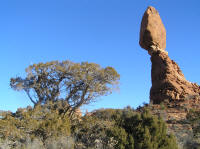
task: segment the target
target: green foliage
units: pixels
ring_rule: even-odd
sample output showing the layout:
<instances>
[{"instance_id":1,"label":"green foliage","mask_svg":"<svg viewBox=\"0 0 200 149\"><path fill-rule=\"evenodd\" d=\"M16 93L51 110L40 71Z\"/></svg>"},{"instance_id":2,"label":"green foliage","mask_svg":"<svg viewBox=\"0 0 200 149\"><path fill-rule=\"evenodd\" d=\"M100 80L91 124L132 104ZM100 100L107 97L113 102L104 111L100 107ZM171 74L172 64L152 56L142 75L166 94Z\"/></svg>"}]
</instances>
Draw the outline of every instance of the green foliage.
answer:
<instances>
[{"instance_id":1,"label":"green foliage","mask_svg":"<svg viewBox=\"0 0 200 149\"><path fill-rule=\"evenodd\" d=\"M165 110L165 105L162 101L160 104L160 106L161 110Z\"/></svg>"},{"instance_id":2,"label":"green foliage","mask_svg":"<svg viewBox=\"0 0 200 149\"><path fill-rule=\"evenodd\" d=\"M167 134L165 124L162 119L152 115L147 108L143 108L142 112L135 111L130 108L126 108L122 110L118 109L100 109L88 114L80 119L80 117L70 121L68 117L69 113L63 113L63 109L65 109L65 102L61 100L56 102L48 102L43 105L36 105L34 108L28 107L24 109L18 109L16 113L8 112L4 114L2 119L0 119L0 138L4 140L2 145L6 146L12 142L19 142L22 144L14 146L20 146L20 148L27 148L29 145L37 148L62 148L63 146L67 149L94 149L92 148L101 149L172 149L177 149L177 145L174 137ZM191 112L191 120L195 119L198 116Z\"/></svg>"},{"instance_id":3,"label":"green foliage","mask_svg":"<svg viewBox=\"0 0 200 149\"><path fill-rule=\"evenodd\" d=\"M116 142L113 138L114 137L110 137L107 135L107 131L114 126L112 122L104 120L98 119L92 116L85 116L79 123L73 126L72 125L72 130L75 140L75 148L78 149L84 149L93 148L104 149L102 148L110 149L114 149L114 144L115 146Z\"/></svg>"},{"instance_id":4,"label":"green foliage","mask_svg":"<svg viewBox=\"0 0 200 149\"><path fill-rule=\"evenodd\" d=\"M177 149L177 145L175 139L172 135L167 135L166 128L164 121L157 117L152 115L147 108L147 103L137 111L135 111L129 107L122 110L118 109L103 109L95 111L80 118L74 114L79 107L94 101L97 97L111 93L113 89L118 83L120 77L113 67L102 68L97 64L85 62L83 63L75 63L68 61L59 62L57 61L52 62L42 63L31 65L26 69L27 75L24 79L20 77L11 78L10 83L11 87L16 90L21 90L25 91L30 99L34 104L34 108L30 107L18 109L16 113L7 112L2 114L2 118L0 120L0 145L6 147L7 145L13 148L19 147L20 148L48 148L57 149L61 148L70 149L139 149ZM190 121L196 121L197 117L193 112Z\"/></svg>"},{"instance_id":5,"label":"green foliage","mask_svg":"<svg viewBox=\"0 0 200 149\"><path fill-rule=\"evenodd\" d=\"M96 124L95 121L96 122L100 123L101 120L101 124L108 121L113 125L106 125L106 129L102 129L101 132L104 132L105 136L111 138L112 136L117 143L114 146L114 148L119 149L169 149L167 148L173 149L177 149L177 145L174 137L170 135L168 135L167 136L165 123L160 119L155 116L152 116L148 110L145 110L141 113L135 111L128 108L126 109L122 110L106 109L108 110L99 110L95 111L92 115L93 119L98 119L94 121L95 125L93 124L95 126L92 130L97 128L101 125ZM95 135L99 133L100 132L94 132L91 134ZM87 121L82 123L86 123L87 125ZM90 122L88 125L92 123ZM88 130L87 128L85 131Z\"/></svg>"},{"instance_id":6,"label":"green foliage","mask_svg":"<svg viewBox=\"0 0 200 149\"><path fill-rule=\"evenodd\" d=\"M16 113L12 113L10 112L6 113L0 121L0 146L7 146L12 143L14 149L18 146L23 149L30 147L37 148L50 148L55 149L59 148L74 149L129 149L177 149L177 145L173 136L167 135L165 123L156 116L152 116L150 112L146 109L141 110L142 112L135 111L130 108L122 109L124 110L116 109L97 110L92 113L88 114L81 118L75 118L70 121L68 117L69 113L62 113L64 101L58 101L56 102L49 102L43 105L36 105L34 108L28 107L24 109L18 109ZM14 142L18 142L18 144L14 144Z\"/></svg>"},{"instance_id":7,"label":"green foliage","mask_svg":"<svg viewBox=\"0 0 200 149\"><path fill-rule=\"evenodd\" d=\"M139 113L130 117L125 117L126 124L125 122L123 125L123 127L133 136L135 144L135 148L140 149L146 149L144 148L151 149L158 149L166 147L167 149L170 146L171 149L176 149L177 147L176 143L175 142L173 137L172 139L170 135L169 137L166 132L166 127L164 122L156 117L151 115L148 110L144 110L141 114Z\"/></svg>"},{"instance_id":8,"label":"green foliage","mask_svg":"<svg viewBox=\"0 0 200 149\"><path fill-rule=\"evenodd\" d=\"M60 62L56 61L51 61L53 62L41 63L32 65L26 68L27 75L24 79L20 77L11 78L10 85L13 89L18 90L22 90L26 92L31 101L35 104L44 104L50 101L65 100L69 106L66 110L74 111L82 105L87 104L91 102L96 98L103 95L106 95L112 92L113 87L118 84L119 76L115 69L111 67L101 68L98 64L85 62L81 63L75 63L68 61L64 61Z\"/></svg>"},{"instance_id":9,"label":"green foliage","mask_svg":"<svg viewBox=\"0 0 200 149\"><path fill-rule=\"evenodd\" d=\"M24 109L18 109L16 113L8 113L3 117L5 118L0 119L0 133L1 139L6 140L6 139L23 143L27 142L27 139L30 139L31 141L36 140L40 140L45 146L45 142L49 140L50 138L55 140L60 137L63 136L67 137L70 136L71 132L71 128L69 119L67 115L60 114L58 108L53 108L55 107L55 103L47 103L49 104L41 105L37 105L33 108L29 107Z\"/></svg>"},{"instance_id":10,"label":"green foliage","mask_svg":"<svg viewBox=\"0 0 200 149\"><path fill-rule=\"evenodd\" d=\"M200 110L191 109L187 115L187 118L192 125L193 130L194 134L194 137L198 138L199 136L200 138Z\"/></svg>"},{"instance_id":11,"label":"green foliage","mask_svg":"<svg viewBox=\"0 0 200 149\"><path fill-rule=\"evenodd\" d=\"M113 137L115 141L116 139L117 143L115 146L115 148L120 149L125 149L125 147L128 143L128 138L127 134L128 135L125 130L126 129L124 129L121 127L113 126L113 127L107 130L107 134L109 137Z\"/></svg>"}]
</instances>

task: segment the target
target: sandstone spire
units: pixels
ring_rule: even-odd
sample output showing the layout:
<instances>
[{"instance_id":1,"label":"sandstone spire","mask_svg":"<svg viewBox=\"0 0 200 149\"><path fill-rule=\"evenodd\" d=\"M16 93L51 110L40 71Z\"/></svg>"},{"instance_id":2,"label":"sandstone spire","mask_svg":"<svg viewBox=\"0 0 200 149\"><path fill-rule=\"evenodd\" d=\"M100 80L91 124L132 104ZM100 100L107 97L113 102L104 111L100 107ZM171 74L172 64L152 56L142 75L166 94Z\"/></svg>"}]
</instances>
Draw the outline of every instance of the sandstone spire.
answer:
<instances>
[{"instance_id":1,"label":"sandstone spire","mask_svg":"<svg viewBox=\"0 0 200 149\"><path fill-rule=\"evenodd\" d=\"M148 52L151 56L152 67L151 72L151 76L152 86L150 92L150 101L155 104L161 103L163 101L167 99L168 100L177 100L189 98L199 98L200 92L200 88L197 84L187 81L184 76L178 65L172 60L169 58L168 54L165 50L166 46L166 33L165 29L158 12L155 8L151 7L148 7L143 16L141 25L140 34L140 46L148 51Z\"/></svg>"}]
</instances>

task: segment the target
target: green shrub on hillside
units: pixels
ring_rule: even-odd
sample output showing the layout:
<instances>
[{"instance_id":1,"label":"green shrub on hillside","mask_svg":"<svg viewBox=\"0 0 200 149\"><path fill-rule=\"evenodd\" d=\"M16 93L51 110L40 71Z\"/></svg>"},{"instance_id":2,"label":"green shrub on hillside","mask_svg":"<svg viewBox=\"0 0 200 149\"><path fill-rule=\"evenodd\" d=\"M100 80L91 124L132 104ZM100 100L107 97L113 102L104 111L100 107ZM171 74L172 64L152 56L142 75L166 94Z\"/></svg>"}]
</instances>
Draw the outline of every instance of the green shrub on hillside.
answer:
<instances>
[{"instance_id":1,"label":"green shrub on hillside","mask_svg":"<svg viewBox=\"0 0 200 149\"><path fill-rule=\"evenodd\" d=\"M177 149L177 145L173 136L167 134L165 123L160 118L151 115L151 114L147 109L141 110L142 112L135 111L130 108L120 109L105 109L97 110L81 118L76 116L72 119L68 118L69 113L63 112L63 104L61 100L57 102L52 102L42 105L36 105L34 108L28 107L24 109L18 109L16 113L10 113L12 112L5 113L2 119L0 119L0 146L11 148L24 149L32 148L49 149L59 149L63 148L68 149L136 149Z\"/></svg>"},{"instance_id":2,"label":"green shrub on hillside","mask_svg":"<svg viewBox=\"0 0 200 149\"><path fill-rule=\"evenodd\" d=\"M141 114L139 113L136 114L130 117L131 116L126 117L125 115L124 118L126 123L122 124L122 128L123 126L127 132L134 138L134 143L135 141L134 147L138 149L160 149L165 148L176 149L177 147L175 140L171 135L167 135L166 131L166 127L164 122L160 119L159 120L156 116L152 116L148 110L144 110Z\"/></svg>"},{"instance_id":3,"label":"green shrub on hillside","mask_svg":"<svg viewBox=\"0 0 200 149\"><path fill-rule=\"evenodd\" d=\"M0 135L1 139L16 142L20 142L18 143L24 144L27 142L31 142L35 140L39 140L44 146L48 140L54 138L54 140L63 136L68 137L66 136L70 136L71 133L70 128L71 130L70 121L67 115L60 114L58 109L56 108L52 108L56 105L52 103L47 103L49 104L41 105L37 105L33 108L18 109L16 113L12 114L13 113L8 113L1 119L0 120Z\"/></svg>"},{"instance_id":4,"label":"green shrub on hillside","mask_svg":"<svg viewBox=\"0 0 200 149\"><path fill-rule=\"evenodd\" d=\"M119 110L109 109L104 110L98 110L94 112L91 116L87 116L81 123L80 129L77 134L77 136L81 136L83 137L78 139L84 140L86 136L85 135L87 132L87 136L92 136L98 139L101 133L101 140L109 140L109 138L113 138L116 143L113 147L117 149L173 149L177 149L177 145L174 137L167 134L166 129L165 122L155 116L152 116L148 110L145 110L141 113L135 111L130 109ZM95 142L89 139L85 142ZM110 125L106 124L110 121ZM90 121L87 120L90 119Z\"/></svg>"},{"instance_id":5,"label":"green shrub on hillside","mask_svg":"<svg viewBox=\"0 0 200 149\"><path fill-rule=\"evenodd\" d=\"M114 144L115 146L116 142L113 138L114 137L109 137L107 134L107 130L108 130L114 126L113 122L104 120L98 119L92 116L85 116L80 123L76 124L77 125L72 126L72 131L74 136L75 142L75 148L78 149L87 149L91 148L91 149L95 148L100 149L106 148L107 149L114 149Z\"/></svg>"},{"instance_id":6,"label":"green shrub on hillside","mask_svg":"<svg viewBox=\"0 0 200 149\"><path fill-rule=\"evenodd\" d=\"M192 109L192 111L191 109L187 115L187 118L192 125L195 137L196 136L200 136L200 110L196 110Z\"/></svg>"}]
</instances>

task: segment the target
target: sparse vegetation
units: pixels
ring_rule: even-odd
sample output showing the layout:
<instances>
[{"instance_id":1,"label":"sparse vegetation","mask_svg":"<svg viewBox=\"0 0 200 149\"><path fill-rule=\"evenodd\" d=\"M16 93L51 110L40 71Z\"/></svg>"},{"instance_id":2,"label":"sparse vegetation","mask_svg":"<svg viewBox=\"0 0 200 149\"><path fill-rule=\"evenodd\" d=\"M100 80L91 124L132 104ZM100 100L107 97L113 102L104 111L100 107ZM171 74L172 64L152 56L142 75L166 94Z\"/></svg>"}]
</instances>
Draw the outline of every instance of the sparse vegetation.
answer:
<instances>
[{"instance_id":1,"label":"sparse vegetation","mask_svg":"<svg viewBox=\"0 0 200 149\"><path fill-rule=\"evenodd\" d=\"M187 115L187 118L192 125L194 134L194 137L199 138L200 136L200 110L191 109Z\"/></svg>"},{"instance_id":2,"label":"sparse vegetation","mask_svg":"<svg viewBox=\"0 0 200 149\"><path fill-rule=\"evenodd\" d=\"M164 122L156 116L152 116L150 112L146 109L141 112L138 112L130 108L121 109L101 109L93 112L82 117L74 117L73 121L68 118L68 114L59 113L60 107L60 101L57 103L47 103L43 105L38 105L33 108L29 107L22 109L18 109L16 113L7 113L0 121L0 134L1 138L0 143L2 147L11 149L12 148L25 148L57 149L61 148L72 149L144 149L177 149L175 139L172 135L168 135L166 131L166 127Z\"/></svg>"},{"instance_id":3,"label":"sparse vegetation","mask_svg":"<svg viewBox=\"0 0 200 149\"><path fill-rule=\"evenodd\" d=\"M121 110L108 109L110 110L103 110L97 111L97 112L93 114L100 119L104 120L108 120L114 123L114 126L109 130L109 134L108 135L112 136L118 142L115 146L115 148L124 149L136 148L137 149L145 149L143 148L154 149L167 148L176 149L177 147L174 137L170 135L167 135L166 131L166 127L164 122L156 116L152 116L150 112L145 108L142 112L138 112L128 108L125 109Z\"/></svg>"},{"instance_id":4,"label":"sparse vegetation","mask_svg":"<svg viewBox=\"0 0 200 149\"><path fill-rule=\"evenodd\" d=\"M12 78L10 82L11 87L16 90L24 90L30 99L34 103L34 107L20 108L14 113L10 112L2 112L0 119L0 149L71 149L156 149L177 149L177 145L175 139L172 135L167 134L165 123L159 118L152 115L148 109L148 104L144 104L144 106L139 108L141 110L134 110L129 106L124 109L102 109L91 112L81 117L76 110L84 104L87 104L91 102L97 97L111 93L114 85L118 84L119 74L111 67L102 68L98 65L93 63L73 63L68 61L56 62L42 63L36 64L29 66L26 70L28 76L24 79L20 77Z\"/></svg>"},{"instance_id":5,"label":"sparse vegetation","mask_svg":"<svg viewBox=\"0 0 200 149\"><path fill-rule=\"evenodd\" d=\"M68 117L68 115L64 115L59 113L59 108L55 108L58 104L57 105L52 103L48 103L44 105L38 105L33 108L29 107L22 109L21 108L16 111L16 113L9 113L5 114L3 118L0 121L0 133L1 139L5 140L5 142L10 142L11 146L16 147L14 146L19 146L22 148L24 144L32 144L32 145L36 142L40 142L35 144L39 145L40 144L46 146L49 141L49 139L52 139L57 140L58 138L62 138L63 136L69 138L71 134L71 130L70 121Z\"/></svg>"}]
</instances>

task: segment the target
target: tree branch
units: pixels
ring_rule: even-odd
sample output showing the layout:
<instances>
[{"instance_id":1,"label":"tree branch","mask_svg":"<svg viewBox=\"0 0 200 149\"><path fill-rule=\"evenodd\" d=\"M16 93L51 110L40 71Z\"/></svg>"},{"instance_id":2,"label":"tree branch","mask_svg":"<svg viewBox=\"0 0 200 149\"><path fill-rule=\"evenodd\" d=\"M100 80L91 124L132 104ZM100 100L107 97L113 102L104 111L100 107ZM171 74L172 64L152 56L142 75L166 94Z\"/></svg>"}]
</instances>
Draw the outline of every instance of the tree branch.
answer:
<instances>
[{"instance_id":1,"label":"tree branch","mask_svg":"<svg viewBox=\"0 0 200 149\"><path fill-rule=\"evenodd\" d=\"M38 103L34 101L30 95L28 90L25 90L25 91L33 104L36 105Z\"/></svg>"}]
</instances>

